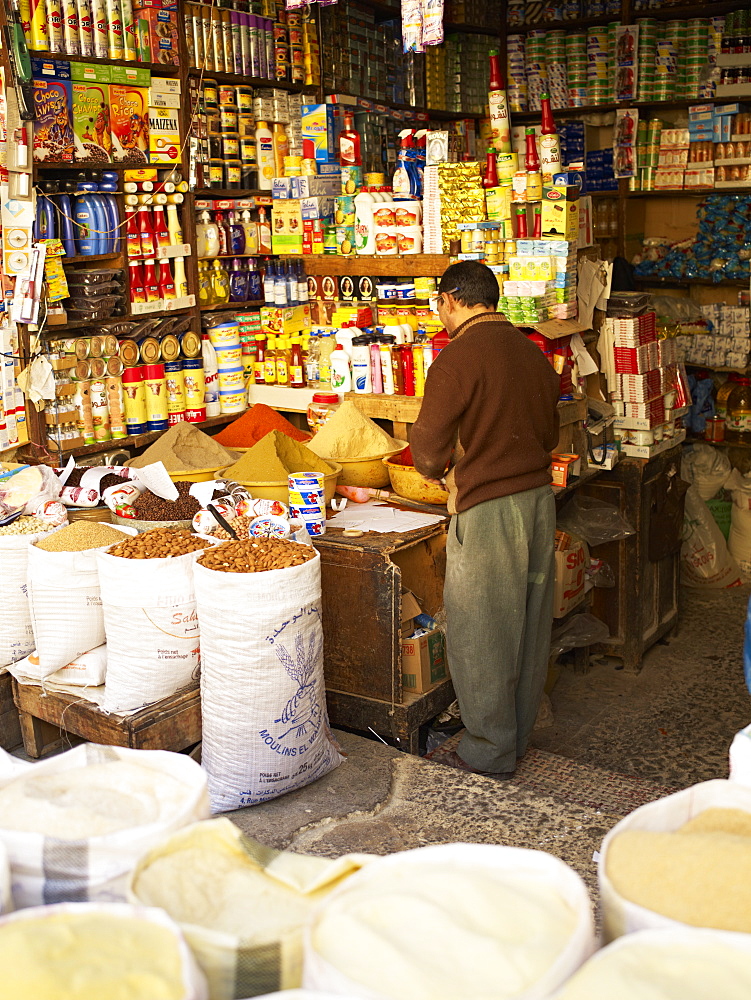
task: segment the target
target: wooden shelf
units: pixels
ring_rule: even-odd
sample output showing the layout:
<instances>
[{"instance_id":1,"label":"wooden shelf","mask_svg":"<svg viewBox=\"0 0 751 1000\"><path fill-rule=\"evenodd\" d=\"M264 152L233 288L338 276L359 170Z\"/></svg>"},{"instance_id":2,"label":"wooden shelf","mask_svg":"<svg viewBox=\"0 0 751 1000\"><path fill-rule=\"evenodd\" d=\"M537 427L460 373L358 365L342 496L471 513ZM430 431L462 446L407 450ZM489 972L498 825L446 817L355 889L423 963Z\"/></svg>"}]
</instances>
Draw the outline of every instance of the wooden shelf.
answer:
<instances>
[{"instance_id":1,"label":"wooden shelf","mask_svg":"<svg viewBox=\"0 0 751 1000\"><path fill-rule=\"evenodd\" d=\"M312 85L267 79L241 75L209 71L191 67L188 71L188 76L199 77L203 76L204 80L210 79L219 83L250 86L257 88L266 88L286 90L292 92L302 92L307 88L311 90L317 89Z\"/></svg>"},{"instance_id":2,"label":"wooden shelf","mask_svg":"<svg viewBox=\"0 0 751 1000\"><path fill-rule=\"evenodd\" d=\"M67 62L78 62L149 70L152 74L160 76L175 76L179 74L181 68L176 65L143 62L136 60L97 58L92 56L72 55L65 53L53 53L46 51L29 50L29 57L34 58L40 58L46 60L55 60Z\"/></svg>"},{"instance_id":3,"label":"wooden shelf","mask_svg":"<svg viewBox=\"0 0 751 1000\"><path fill-rule=\"evenodd\" d=\"M417 420L422 404L422 397L391 394L364 394L349 392L344 394L344 399L355 403L359 411L371 419L378 419L389 420L399 423L412 424Z\"/></svg>"},{"instance_id":4,"label":"wooden shelf","mask_svg":"<svg viewBox=\"0 0 751 1000\"><path fill-rule=\"evenodd\" d=\"M204 305L198 306L201 312L240 310L251 308L260 308L265 305L265 301L249 301L247 302L231 302L213 305Z\"/></svg>"},{"instance_id":5,"label":"wooden shelf","mask_svg":"<svg viewBox=\"0 0 751 1000\"><path fill-rule=\"evenodd\" d=\"M500 33L500 26L494 30L492 27L459 23L444 23L444 36L453 33L478 34L498 38Z\"/></svg>"},{"instance_id":6,"label":"wooden shelf","mask_svg":"<svg viewBox=\"0 0 751 1000\"><path fill-rule=\"evenodd\" d=\"M744 187L720 188L686 189L667 190L629 191L628 198L663 197L691 197L700 198L716 194L724 195L743 194L751 195L751 186Z\"/></svg>"},{"instance_id":7,"label":"wooden shelf","mask_svg":"<svg viewBox=\"0 0 751 1000\"><path fill-rule=\"evenodd\" d=\"M53 439L48 439L48 446L50 451L59 454L67 460L68 456L79 457L94 454L104 451L122 448L138 449L154 442L165 432L161 431L149 431L142 434L129 436L125 438L104 441L82 446L68 450L63 449L59 452ZM240 414L232 414L213 417L193 425L203 430L223 426L235 420Z\"/></svg>"},{"instance_id":8,"label":"wooden shelf","mask_svg":"<svg viewBox=\"0 0 751 1000\"><path fill-rule=\"evenodd\" d=\"M271 197L271 191L263 191L255 189L226 189L211 188L207 189L197 189L191 192L196 198L205 199L222 199L258 197Z\"/></svg>"},{"instance_id":9,"label":"wooden shelf","mask_svg":"<svg viewBox=\"0 0 751 1000\"><path fill-rule=\"evenodd\" d=\"M118 259L123 256L123 252L116 252L114 253L95 255L84 255L66 256L64 255L60 258L63 264L80 263L88 263L108 261Z\"/></svg>"},{"instance_id":10,"label":"wooden shelf","mask_svg":"<svg viewBox=\"0 0 751 1000\"><path fill-rule=\"evenodd\" d=\"M440 255L374 256L352 256L311 254L313 255L282 255L283 259L303 260L306 275L336 275L400 277L419 276L441 276L451 262L449 255Z\"/></svg>"},{"instance_id":11,"label":"wooden shelf","mask_svg":"<svg viewBox=\"0 0 751 1000\"><path fill-rule=\"evenodd\" d=\"M745 279L726 279L716 282L709 278L701 278L677 279L671 278L649 277L634 275L634 280L640 284L656 286L673 287L682 287L699 284L714 287L730 286L731 287L748 287L751 282L751 275Z\"/></svg>"},{"instance_id":12,"label":"wooden shelf","mask_svg":"<svg viewBox=\"0 0 751 1000\"><path fill-rule=\"evenodd\" d=\"M707 370L718 373L725 373L748 374L748 366L744 368L737 368L722 366L711 366L706 364L687 361L683 363L688 367Z\"/></svg>"}]
</instances>

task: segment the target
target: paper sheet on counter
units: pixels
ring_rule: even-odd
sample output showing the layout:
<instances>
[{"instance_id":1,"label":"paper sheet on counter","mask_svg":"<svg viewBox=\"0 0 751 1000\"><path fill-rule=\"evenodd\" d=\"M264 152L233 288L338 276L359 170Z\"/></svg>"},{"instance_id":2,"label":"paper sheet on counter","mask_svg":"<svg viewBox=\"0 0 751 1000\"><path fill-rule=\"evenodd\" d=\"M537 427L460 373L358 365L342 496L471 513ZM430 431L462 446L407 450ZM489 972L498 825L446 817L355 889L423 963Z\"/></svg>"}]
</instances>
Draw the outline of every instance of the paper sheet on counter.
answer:
<instances>
[{"instance_id":1,"label":"paper sheet on counter","mask_svg":"<svg viewBox=\"0 0 751 1000\"><path fill-rule=\"evenodd\" d=\"M364 504L352 504L327 521L327 526L341 528L356 528L365 532L372 531L382 533L394 532L399 533L411 531L430 526L444 520L444 516L414 511L405 511L376 500L371 500Z\"/></svg>"}]
</instances>

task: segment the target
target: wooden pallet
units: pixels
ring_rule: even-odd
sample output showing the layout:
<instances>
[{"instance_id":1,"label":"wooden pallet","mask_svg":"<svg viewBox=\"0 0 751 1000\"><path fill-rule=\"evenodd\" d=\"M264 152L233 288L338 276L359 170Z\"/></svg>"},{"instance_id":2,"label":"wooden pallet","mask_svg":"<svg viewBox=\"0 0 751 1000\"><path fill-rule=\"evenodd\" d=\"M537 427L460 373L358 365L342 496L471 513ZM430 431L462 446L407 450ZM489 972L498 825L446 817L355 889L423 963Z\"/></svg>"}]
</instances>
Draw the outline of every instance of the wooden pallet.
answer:
<instances>
[{"instance_id":1,"label":"wooden pallet","mask_svg":"<svg viewBox=\"0 0 751 1000\"><path fill-rule=\"evenodd\" d=\"M0 675L0 748L10 750L21 744L21 734L18 710L14 704L12 683L13 679L10 673Z\"/></svg>"},{"instance_id":2,"label":"wooden pallet","mask_svg":"<svg viewBox=\"0 0 751 1000\"><path fill-rule=\"evenodd\" d=\"M199 742L201 738L201 714L199 686L184 690L128 716L107 715L91 703L84 702L73 696L52 692L45 694L39 686L21 684L13 680L13 698L17 707L24 747L29 756L36 758L63 745L67 735L72 734L94 743L143 749L181 751Z\"/></svg>"}]
</instances>

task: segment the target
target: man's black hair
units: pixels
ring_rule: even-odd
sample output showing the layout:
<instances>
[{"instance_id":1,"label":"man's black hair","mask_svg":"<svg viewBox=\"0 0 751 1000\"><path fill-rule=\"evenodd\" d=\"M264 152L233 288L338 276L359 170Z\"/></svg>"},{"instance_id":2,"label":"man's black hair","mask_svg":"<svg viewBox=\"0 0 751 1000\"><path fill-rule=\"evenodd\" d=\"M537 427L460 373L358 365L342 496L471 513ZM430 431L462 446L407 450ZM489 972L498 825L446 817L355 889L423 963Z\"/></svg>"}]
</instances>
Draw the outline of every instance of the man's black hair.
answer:
<instances>
[{"instance_id":1,"label":"man's black hair","mask_svg":"<svg viewBox=\"0 0 751 1000\"><path fill-rule=\"evenodd\" d=\"M438 287L439 293L447 294L451 293L457 301L467 307L482 305L491 310L497 309L499 297L499 286L495 274L485 265L477 261L461 261L449 266L443 274Z\"/></svg>"}]
</instances>

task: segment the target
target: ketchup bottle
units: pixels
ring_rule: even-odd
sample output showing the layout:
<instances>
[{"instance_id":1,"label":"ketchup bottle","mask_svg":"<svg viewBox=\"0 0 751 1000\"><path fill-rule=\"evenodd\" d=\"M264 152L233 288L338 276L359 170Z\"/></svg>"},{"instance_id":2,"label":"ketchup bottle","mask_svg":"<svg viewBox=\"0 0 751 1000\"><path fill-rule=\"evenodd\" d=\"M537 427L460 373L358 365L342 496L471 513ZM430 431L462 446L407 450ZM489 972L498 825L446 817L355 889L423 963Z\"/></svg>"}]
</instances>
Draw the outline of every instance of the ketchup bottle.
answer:
<instances>
[{"instance_id":1,"label":"ketchup bottle","mask_svg":"<svg viewBox=\"0 0 751 1000\"><path fill-rule=\"evenodd\" d=\"M142 255L140 234L138 224L136 212L126 210L126 234L127 254L129 258L138 258Z\"/></svg>"},{"instance_id":2,"label":"ketchup bottle","mask_svg":"<svg viewBox=\"0 0 751 1000\"><path fill-rule=\"evenodd\" d=\"M400 366L402 371L403 383L403 391L405 395L411 396L415 396L415 380L414 359L411 345L399 345L398 349L400 358Z\"/></svg>"},{"instance_id":3,"label":"ketchup bottle","mask_svg":"<svg viewBox=\"0 0 751 1000\"><path fill-rule=\"evenodd\" d=\"M142 303L146 302L146 294L144 284L143 268L140 260L131 260L129 263L129 273L130 299L132 303Z\"/></svg>"},{"instance_id":4,"label":"ketchup bottle","mask_svg":"<svg viewBox=\"0 0 751 1000\"><path fill-rule=\"evenodd\" d=\"M154 205L152 212L152 217L156 247L160 248L172 245L172 240L168 229L165 211L163 205Z\"/></svg>"},{"instance_id":5,"label":"ketchup bottle","mask_svg":"<svg viewBox=\"0 0 751 1000\"><path fill-rule=\"evenodd\" d=\"M160 297L159 290L159 283L156 275L155 262L152 258L143 261L143 283L145 291L145 301L150 303L159 301Z\"/></svg>"},{"instance_id":6,"label":"ketchup bottle","mask_svg":"<svg viewBox=\"0 0 751 1000\"><path fill-rule=\"evenodd\" d=\"M146 205L141 205L138 210L138 222L141 251L141 255L146 258L153 257L156 250L152 217L150 209Z\"/></svg>"},{"instance_id":7,"label":"ketchup bottle","mask_svg":"<svg viewBox=\"0 0 751 1000\"><path fill-rule=\"evenodd\" d=\"M161 260L159 266L159 280L158 284L159 294L159 298L166 301L175 299L176 295L175 284L168 260Z\"/></svg>"}]
</instances>

